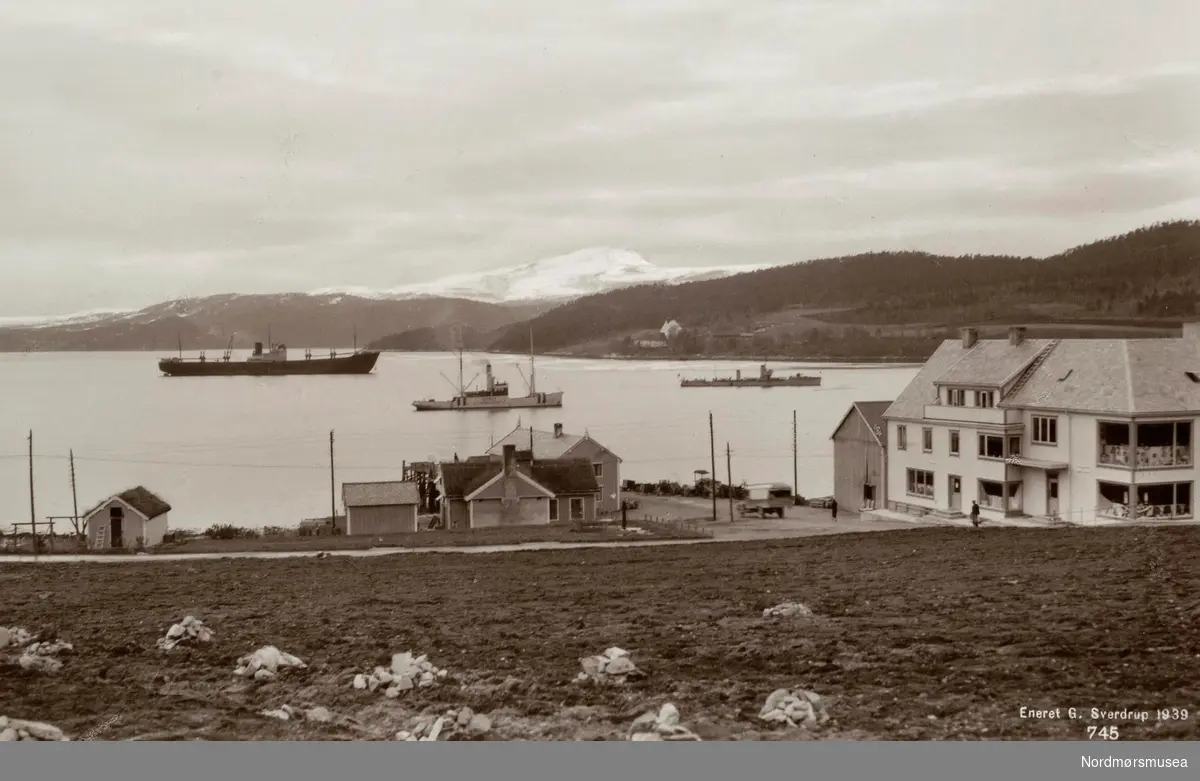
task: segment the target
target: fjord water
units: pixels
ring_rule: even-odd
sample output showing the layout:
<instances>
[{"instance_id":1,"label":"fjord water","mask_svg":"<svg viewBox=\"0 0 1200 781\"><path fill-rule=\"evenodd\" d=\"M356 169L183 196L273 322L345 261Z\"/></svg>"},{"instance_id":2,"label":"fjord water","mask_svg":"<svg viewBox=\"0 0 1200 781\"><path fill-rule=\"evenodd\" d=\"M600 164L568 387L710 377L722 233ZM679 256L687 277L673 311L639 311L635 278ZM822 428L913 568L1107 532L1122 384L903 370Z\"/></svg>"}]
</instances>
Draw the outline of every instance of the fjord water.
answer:
<instances>
[{"instance_id":1,"label":"fjord water","mask_svg":"<svg viewBox=\"0 0 1200 781\"><path fill-rule=\"evenodd\" d=\"M156 369L158 355L143 353L33 353L0 355L0 531L30 518L27 432L33 429L37 520L73 514L68 452L74 450L80 513L122 489L142 484L172 503L172 527L291 525L330 513L329 432L335 430L334 460L339 513L341 482L398 479L402 462L479 454L519 424L549 431L559 421L569 433L589 433L623 458L623 479L692 481L694 469L710 469L708 412L714 413L718 478L726 479L725 444L731 445L733 482L792 481L792 412L798 412L799 490L808 497L832 493L832 432L853 400L892 400L918 371L912 367L789 363L771 364L778 374L802 371L823 376L821 388L679 388L679 378L756 373L756 362L692 362L538 359L537 388L566 392L562 409L458 413L413 411L412 400L453 395L459 365L453 355L385 353L371 376L165 378ZM521 356L467 355L463 379L481 378L485 359L518 395L525 392L530 362Z\"/></svg>"}]
</instances>

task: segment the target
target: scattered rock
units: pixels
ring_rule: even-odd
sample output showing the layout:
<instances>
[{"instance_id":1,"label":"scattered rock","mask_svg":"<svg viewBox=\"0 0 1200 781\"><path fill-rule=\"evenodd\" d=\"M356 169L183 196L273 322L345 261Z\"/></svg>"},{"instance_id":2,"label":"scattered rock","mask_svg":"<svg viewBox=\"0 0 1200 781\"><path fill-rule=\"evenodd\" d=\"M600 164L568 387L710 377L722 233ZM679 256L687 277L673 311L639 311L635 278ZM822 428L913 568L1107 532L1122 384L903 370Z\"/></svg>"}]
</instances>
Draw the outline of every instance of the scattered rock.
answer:
<instances>
[{"instance_id":1,"label":"scattered rock","mask_svg":"<svg viewBox=\"0 0 1200 781\"><path fill-rule=\"evenodd\" d=\"M34 640L34 636L25 629L21 627L9 627L11 628L0 627L0 649L11 647L23 647L28 645Z\"/></svg>"},{"instance_id":2,"label":"scattered rock","mask_svg":"<svg viewBox=\"0 0 1200 781\"><path fill-rule=\"evenodd\" d=\"M190 645L207 644L212 641L214 633L201 620L189 615L180 623L172 625L164 637L156 641L159 648L169 651L179 645Z\"/></svg>"},{"instance_id":3,"label":"scattered rock","mask_svg":"<svg viewBox=\"0 0 1200 781\"><path fill-rule=\"evenodd\" d=\"M18 661L23 669L52 673L56 673L62 669L63 663L58 657L65 652L73 652L73 645L59 640L52 642L33 642L26 647Z\"/></svg>"},{"instance_id":4,"label":"scattered rock","mask_svg":"<svg viewBox=\"0 0 1200 781\"><path fill-rule=\"evenodd\" d=\"M793 690L779 689L768 697L759 716L761 720L773 724L812 729L825 723L829 719L825 701L821 696L813 692L800 689Z\"/></svg>"},{"instance_id":5,"label":"scattered rock","mask_svg":"<svg viewBox=\"0 0 1200 781\"><path fill-rule=\"evenodd\" d=\"M384 694L390 699L396 699L402 694L417 688L425 688L435 685L448 676L447 670L438 668L429 661L426 655L416 657L410 652L394 654L390 668L378 667L369 675L360 674L355 677L353 687L358 690L376 691L379 687L386 687Z\"/></svg>"},{"instance_id":6,"label":"scattered rock","mask_svg":"<svg viewBox=\"0 0 1200 781\"><path fill-rule=\"evenodd\" d=\"M812 610L805 605L797 602L788 602L763 610L763 618L777 617L779 618L798 617L812 617L814 614Z\"/></svg>"},{"instance_id":7,"label":"scattered rock","mask_svg":"<svg viewBox=\"0 0 1200 781\"><path fill-rule=\"evenodd\" d=\"M301 712L289 704L285 704L278 709L261 712L261 715L285 721L306 721L316 723L330 723L334 721L334 715L325 707L315 707Z\"/></svg>"},{"instance_id":8,"label":"scattered rock","mask_svg":"<svg viewBox=\"0 0 1200 781\"><path fill-rule=\"evenodd\" d=\"M687 728L681 724L679 711L672 703L666 703L657 711L651 711L644 714L633 722L630 728L629 740L637 742L656 741L700 741L701 739Z\"/></svg>"},{"instance_id":9,"label":"scattered rock","mask_svg":"<svg viewBox=\"0 0 1200 781\"><path fill-rule=\"evenodd\" d=\"M268 711L262 711L260 715L284 721L290 721L296 718L297 713L292 706L286 704L277 709Z\"/></svg>"},{"instance_id":10,"label":"scattered rock","mask_svg":"<svg viewBox=\"0 0 1200 781\"><path fill-rule=\"evenodd\" d=\"M59 728L49 724L0 716L0 742L21 741L65 741L69 740Z\"/></svg>"},{"instance_id":11,"label":"scattered rock","mask_svg":"<svg viewBox=\"0 0 1200 781\"><path fill-rule=\"evenodd\" d=\"M317 723L331 723L334 719L333 715L326 707L318 706L305 711L304 714L306 721Z\"/></svg>"},{"instance_id":12,"label":"scattered rock","mask_svg":"<svg viewBox=\"0 0 1200 781\"><path fill-rule=\"evenodd\" d=\"M627 651L614 647L609 649L600 655L581 659L582 672L577 676L576 681L582 683L590 681L599 684L625 684L630 677L640 677L644 675L631 660Z\"/></svg>"},{"instance_id":13,"label":"scattered rock","mask_svg":"<svg viewBox=\"0 0 1200 781\"><path fill-rule=\"evenodd\" d=\"M469 737L479 737L491 731L493 722L488 716L477 714L467 706L460 709L451 709L443 715L426 715L415 717L410 723L410 728L397 733L395 739L399 741L416 742L431 742L464 736Z\"/></svg>"},{"instance_id":14,"label":"scattered rock","mask_svg":"<svg viewBox=\"0 0 1200 781\"><path fill-rule=\"evenodd\" d=\"M330 558L333 555L329 552L320 552L315 555L315 558L320 559Z\"/></svg>"},{"instance_id":15,"label":"scattered rock","mask_svg":"<svg viewBox=\"0 0 1200 781\"><path fill-rule=\"evenodd\" d=\"M283 652L273 646L265 646L252 654L239 658L234 675L246 677L252 677L258 681L274 680L282 669L293 668L306 669L307 665L297 657Z\"/></svg>"}]
</instances>

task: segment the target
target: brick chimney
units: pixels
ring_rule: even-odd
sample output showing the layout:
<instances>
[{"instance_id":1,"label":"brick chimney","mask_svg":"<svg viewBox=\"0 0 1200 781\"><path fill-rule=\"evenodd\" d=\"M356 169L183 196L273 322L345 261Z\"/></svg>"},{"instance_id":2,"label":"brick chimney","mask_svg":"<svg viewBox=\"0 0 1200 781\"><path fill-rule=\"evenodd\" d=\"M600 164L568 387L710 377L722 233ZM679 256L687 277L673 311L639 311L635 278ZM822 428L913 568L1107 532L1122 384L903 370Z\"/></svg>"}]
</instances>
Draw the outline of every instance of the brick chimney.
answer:
<instances>
[{"instance_id":1,"label":"brick chimney","mask_svg":"<svg viewBox=\"0 0 1200 781\"><path fill-rule=\"evenodd\" d=\"M563 434L563 423L554 423L554 438L561 438Z\"/></svg>"},{"instance_id":2,"label":"brick chimney","mask_svg":"<svg viewBox=\"0 0 1200 781\"><path fill-rule=\"evenodd\" d=\"M1024 326L1013 326L1009 328L1009 344L1012 346L1018 346L1023 343L1025 339L1026 329Z\"/></svg>"},{"instance_id":3,"label":"brick chimney","mask_svg":"<svg viewBox=\"0 0 1200 781\"><path fill-rule=\"evenodd\" d=\"M1185 322L1182 326L1182 338L1200 342L1200 322Z\"/></svg>"},{"instance_id":4,"label":"brick chimney","mask_svg":"<svg viewBox=\"0 0 1200 781\"><path fill-rule=\"evenodd\" d=\"M966 327L961 329L962 345L964 349L968 349L974 346L978 339L978 329L971 327Z\"/></svg>"},{"instance_id":5,"label":"brick chimney","mask_svg":"<svg viewBox=\"0 0 1200 781\"><path fill-rule=\"evenodd\" d=\"M517 464L516 457L516 451L517 449L515 444L505 444L503 448L503 465L505 474L512 474L516 469Z\"/></svg>"}]
</instances>

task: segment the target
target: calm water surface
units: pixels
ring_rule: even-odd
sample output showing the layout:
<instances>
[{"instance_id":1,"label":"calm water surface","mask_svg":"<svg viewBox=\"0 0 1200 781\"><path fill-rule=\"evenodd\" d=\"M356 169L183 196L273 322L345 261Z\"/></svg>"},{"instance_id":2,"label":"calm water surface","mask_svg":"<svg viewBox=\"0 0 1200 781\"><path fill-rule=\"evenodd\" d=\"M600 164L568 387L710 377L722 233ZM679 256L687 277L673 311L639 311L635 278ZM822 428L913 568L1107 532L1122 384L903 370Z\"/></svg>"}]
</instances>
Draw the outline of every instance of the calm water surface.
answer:
<instances>
[{"instance_id":1,"label":"calm water surface","mask_svg":"<svg viewBox=\"0 0 1200 781\"><path fill-rule=\"evenodd\" d=\"M0 354L0 526L30 519L26 434L33 429L37 519L73 514L67 451L74 449L80 512L119 490L141 483L172 503L171 526L203 528L215 523L295 525L302 518L327 516L330 508L329 430L335 430L336 483L398 478L402 462L479 454L519 424L549 430L560 421L568 432L588 432L623 458L623 479L691 481L695 469L710 469L708 412L714 415L719 479L726 479L725 444L730 444L733 482L792 481L792 412L798 412L799 491L812 497L832 491L832 431L852 400L892 400L918 371L914 367L772 364L779 374L798 370L823 375L822 388L680 389L679 378L757 372L755 362L657 362L538 359L538 389L565 391L563 409L465 413L412 411L413 399L452 396L458 359L445 354L383 354L374 375L358 377L164 378L157 372L156 355L142 353ZM490 356L495 372L521 394L530 365L519 356ZM482 375L484 356L466 356L465 380Z\"/></svg>"}]
</instances>

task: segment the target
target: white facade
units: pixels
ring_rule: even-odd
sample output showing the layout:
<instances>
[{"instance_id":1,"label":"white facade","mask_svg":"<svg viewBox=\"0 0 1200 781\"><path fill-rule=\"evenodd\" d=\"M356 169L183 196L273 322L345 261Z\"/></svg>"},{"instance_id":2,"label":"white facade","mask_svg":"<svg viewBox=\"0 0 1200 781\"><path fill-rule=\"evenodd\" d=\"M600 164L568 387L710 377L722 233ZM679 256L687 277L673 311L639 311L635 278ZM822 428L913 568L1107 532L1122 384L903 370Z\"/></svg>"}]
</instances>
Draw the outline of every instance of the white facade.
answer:
<instances>
[{"instance_id":1,"label":"white facade","mask_svg":"<svg viewBox=\"0 0 1200 781\"><path fill-rule=\"evenodd\" d=\"M1200 481L1194 443L1200 418L1200 383L1176 364L1179 355L1168 350L1161 367L1156 366L1157 345L1124 346L1115 352L1135 354L1134 370L1145 369L1147 389L1178 381L1178 392L1141 391L1126 375L1127 365L1091 365L1085 350L1109 349L1109 345L1046 342L1017 355L1007 368L991 370L1005 353L1005 342L978 343L965 337L962 346L946 343L888 412L888 508L906 514L968 515L975 500L984 519L1019 515L1062 519L1076 524L1108 519L1194 519L1195 490ZM980 380L971 383L971 363L963 359L978 346L987 346L989 356L975 355ZM1078 366L1084 375L1076 386L1066 385ZM1112 375L1113 391L1105 390L1106 373ZM1200 339L1196 339L1195 354L1200 359ZM1019 346L1019 335L1006 344ZM1111 403L1111 413L1097 408Z\"/></svg>"}]
</instances>

